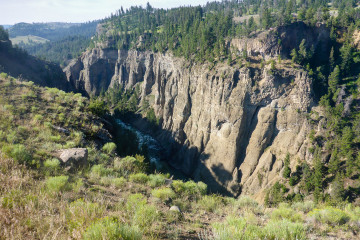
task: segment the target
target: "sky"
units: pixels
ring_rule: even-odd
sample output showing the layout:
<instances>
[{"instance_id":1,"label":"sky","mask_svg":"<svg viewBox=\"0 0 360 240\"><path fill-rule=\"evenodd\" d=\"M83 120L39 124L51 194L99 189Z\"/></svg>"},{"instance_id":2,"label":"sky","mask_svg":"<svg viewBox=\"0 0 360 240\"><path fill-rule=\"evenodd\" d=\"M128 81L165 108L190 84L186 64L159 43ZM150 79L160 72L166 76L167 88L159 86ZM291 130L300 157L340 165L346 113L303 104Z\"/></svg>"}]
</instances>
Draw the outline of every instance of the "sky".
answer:
<instances>
[{"instance_id":1,"label":"sky","mask_svg":"<svg viewBox=\"0 0 360 240\"><path fill-rule=\"evenodd\" d=\"M141 6L145 7L148 1L153 7L160 8L169 8L181 6L196 5L203 5L212 0L0 0L0 8L1 12L0 17L0 24L5 25L12 25L16 23L23 22L31 23L34 22L83 22L100 19L109 16L122 6L125 9L135 5Z\"/></svg>"}]
</instances>

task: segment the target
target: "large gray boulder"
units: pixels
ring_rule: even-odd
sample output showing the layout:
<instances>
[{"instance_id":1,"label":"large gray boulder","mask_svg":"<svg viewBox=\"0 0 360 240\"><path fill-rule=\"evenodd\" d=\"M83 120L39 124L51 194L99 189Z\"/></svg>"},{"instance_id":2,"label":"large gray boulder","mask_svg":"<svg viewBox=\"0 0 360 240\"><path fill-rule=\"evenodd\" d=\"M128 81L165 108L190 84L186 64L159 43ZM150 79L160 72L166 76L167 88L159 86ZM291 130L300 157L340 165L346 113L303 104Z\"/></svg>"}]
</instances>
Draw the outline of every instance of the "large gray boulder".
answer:
<instances>
[{"instance_id":1,"label":"large gray boulder","mask_svg":"<svg viewBox=\"0 0 360 240\"><path fill-rule=\"evenodd\" d=\"M85 148L72 148L70 149L66 149L60 150L60 155L59 157L62 162L66 165L77 166L84 165L87 163L88 155L88 150Z\"/></svg>"}]
</instances>

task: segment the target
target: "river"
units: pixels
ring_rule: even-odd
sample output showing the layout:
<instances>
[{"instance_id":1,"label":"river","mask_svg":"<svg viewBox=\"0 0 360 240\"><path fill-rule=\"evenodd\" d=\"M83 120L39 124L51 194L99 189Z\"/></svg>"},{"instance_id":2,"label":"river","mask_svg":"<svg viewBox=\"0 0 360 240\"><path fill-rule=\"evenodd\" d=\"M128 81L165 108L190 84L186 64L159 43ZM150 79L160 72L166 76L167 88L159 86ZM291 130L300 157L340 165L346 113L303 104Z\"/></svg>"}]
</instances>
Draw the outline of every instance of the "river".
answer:
<instances>
[{"instance_id":1,"label":"river","mask_svg":"<svg viewBox=\"0 0 360 240\"><path fill-rule=\"evenodd\" d=\"M157 140L154 139L154 138L147 134L143 133L135 128L119 119L116 119L116 123L122 128L129 130L135 133L139 142L139 149L142 146L146 145L148 149L148 151L150 163L154 165L158 171L162 170L165 166L163 161L161 161L162 155L164 151L164 150L160 145Z\"/></svg>"}]
</instances>

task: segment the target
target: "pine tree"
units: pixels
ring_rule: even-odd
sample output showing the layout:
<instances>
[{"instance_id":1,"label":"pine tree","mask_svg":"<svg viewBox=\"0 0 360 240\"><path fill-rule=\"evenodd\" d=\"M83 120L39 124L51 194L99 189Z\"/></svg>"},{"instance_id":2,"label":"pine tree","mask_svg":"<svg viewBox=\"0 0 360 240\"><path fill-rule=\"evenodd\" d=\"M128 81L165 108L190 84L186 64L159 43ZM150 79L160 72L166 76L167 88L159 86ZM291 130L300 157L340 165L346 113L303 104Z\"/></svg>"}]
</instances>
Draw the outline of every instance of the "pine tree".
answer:
<instances>
[{"instance_id":1,"label":"pine tree","mask_svg":"<svg viewBox=\"0 0 360 240\"><path fill-rule=\"evenodd\" d=\"M261 21L261 24L264 29L266 29L270 28L271 24L272 24L271 13L269 9L267 8L265 8L265 10L264 8L260 17Z\"/></svg>"},{"instance_id":2,"label":"pine tree","mask_svg":"<svg viewBox=\"0 0 360 240\"><path fill-rule=\"evenodd\" d=\"M292 62L294 63L298 63L299 59L298 54L295 48L293 49L292 50L290 55L292 56Z\"/></svg>"},{"instance_id":3,"label":"pine tree","mask_svg":"<svg viewBox=\"0 0 360 240\"><path fill-rule=\"evenodd\" d=\"M337 36L336 35L335 28L333 26L331 27L330 36L331 40L335 41Z\"/></svg>"},{"instance_id":4,"label":"pine tree","mask_svg":"<svg viewBox=\"0 0 360 240\"><path fill-rule=\"evenodd\" d=\"M350 44L346 43L340 49L340 53L342 61L341 64L341 69L344 70L345 73L348 73L350 69L352 62L352 48Z\"/></svg>"},{"instance_id":5,"label":"pine tree","mask_svg":"<svg viewBox=\"0 0 360 240\"><path fill-rule=\"evenodd\" d=\"M319 150L318 146L315 152L314 163L314 198L317 203L322 197L323 185L323 164L321 160L320 152L320 148Z\"/></svg>"},{"instance_id":6,"label":"pine tree","mask_svg":"<svg viewBox=\"0 0 360 240\"><path fill-rule=\"evenodd\" d=\"M329 88L332 93L335 93L337 89L340 79L340 69L338 65L334 68L334 70L330 75L328 79Z\"/></svg>"},{"instance_id":7,"label":"pine tree","mask_svg":"<svg viewBox=\"0 0 360 240\"><path fill-rule=\"evenodd\" d=\"M336 149L332 152L331 157L329 161L329 173L334 174L338 172L340 167L340 162L338 154L338 148L334 148Z\"/></svg>"},{"instance_id":8,"label":"pine tree","mask_svg":"<svg viewBox=\"0 0 360 240\"><path fill-rule=\"evenodd\" d=\"M289 165L290 165L290 156L288 152L287 154L284 161L284 166L283 177L285 178L289 178L291 173L291 169Z\"/></svg>"},{"instance_id":9,"label":"pine tree","mask_svg":"<svg viewBox=\"0 0 360 240\"><path fill-rule=\"evenodd\" d=\"M343 155L343 156L347 154L352 149L352 145L354 136L352 130L349 126L345 126L343 130L340 144L341 152Z\"/></svg>"},{"instance_id":10,"label":"pine tree","mask_svg":"<svg viewBox=\"0 0 360 240\"><path fill-rule=\"evenodd\" d=\"M332 183L332 187L331 196L334 201L339 202L343 200L345 191L344 188L344 177L342 173L341 172L337 172L336 176L333 182Z\"/></svg>"},{"instance_id":11,"label":"pine tree","mask_svg":"<svg viewBox=\"0 0 360 240\"><path fill-rule=\"evenodd\" d=\"M307 40L303 39L300 44L299 46L299 50L298 53L300 62L306 61L308 58L308 52L306 46L306 41Z\"/></svg>"},{"instance_id":12,"label":"pine tree","mask_svg":"<svg viewBox=\"0 0 360 240\"><path fill-rule=\"evenodd\" d=\"M334 71L333 70L335 66L334 50L334 47L332 47L330 53L329 59L330 71Z\"/></svg>"}]
</instances>

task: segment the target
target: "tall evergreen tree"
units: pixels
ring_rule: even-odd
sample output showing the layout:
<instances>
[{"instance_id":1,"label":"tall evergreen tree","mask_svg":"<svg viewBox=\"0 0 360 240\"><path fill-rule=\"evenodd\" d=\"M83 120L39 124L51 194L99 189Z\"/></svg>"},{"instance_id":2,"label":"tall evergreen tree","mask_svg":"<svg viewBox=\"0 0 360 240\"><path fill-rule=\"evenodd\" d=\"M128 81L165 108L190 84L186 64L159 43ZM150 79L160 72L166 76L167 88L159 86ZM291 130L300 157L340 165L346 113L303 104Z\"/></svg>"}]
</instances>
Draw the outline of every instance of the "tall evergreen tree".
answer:
<instances>
[{"instance_id":1,"label":"tall evergreen tree","mask_svg":"<svg viewBox=\"0 0 360 240\"><path fill-rule=\"evenodd\" d=\"M338 85L340 81L340 69L338 65L334 68L334 70L330 75L328 79L329 88L332 93L335 93L337 89Z\"/></svg>"},{"instance_id":2,"label":"tall evergreen tree","mask_svg":"<svg viewBox=\"0 0 360 240\"><path fill-rule=\"evenodd\" d=\"M321 154L320 149L318 146L315 151L315 154L313 162L314 162L314 198L316 202L317 202L322 199L323 185L323 164L321 158Z\"/></svg>"}]
</instances>

